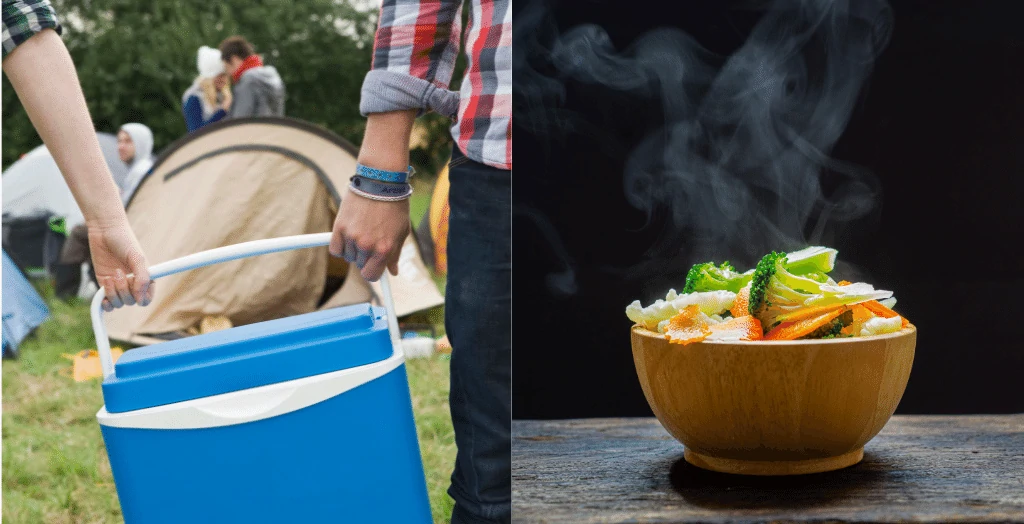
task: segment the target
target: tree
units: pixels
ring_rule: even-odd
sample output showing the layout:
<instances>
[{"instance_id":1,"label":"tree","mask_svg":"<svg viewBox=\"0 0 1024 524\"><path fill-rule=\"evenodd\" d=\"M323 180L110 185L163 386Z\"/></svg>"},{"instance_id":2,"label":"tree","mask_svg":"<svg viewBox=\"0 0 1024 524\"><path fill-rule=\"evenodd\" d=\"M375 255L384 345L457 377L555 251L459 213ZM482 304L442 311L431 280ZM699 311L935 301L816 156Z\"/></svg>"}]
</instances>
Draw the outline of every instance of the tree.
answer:
<instances>
[{"instance_id":1,"label":"tree","mask_svg":"<svg viewBox=\"0 0 1024 524\"><path fill-rule=\"evenodd\" d=\"M114 133L123 122L141 122L152 128L157 151L187 133L181 111L182 95L196 77L196 50L204 44L215 48L227 36L239 34L250 40L267 65L275 65L287 87L286 114L328 128L358 145L366 122L358 110L361 82L370 66L377 13L375 6L358 5L352 0L222 0L217 2L190 0L141 2L137 0L52 0L65 30L64 39L75 63L97 130ZM41 143L5 77L3 89L3 163L5 167ZM418 168L430 175L436 172L441 144L450 144L450 138L435 135L444 127L430 120L429 153L416 155Z\"/></svg>"}]
</instances>

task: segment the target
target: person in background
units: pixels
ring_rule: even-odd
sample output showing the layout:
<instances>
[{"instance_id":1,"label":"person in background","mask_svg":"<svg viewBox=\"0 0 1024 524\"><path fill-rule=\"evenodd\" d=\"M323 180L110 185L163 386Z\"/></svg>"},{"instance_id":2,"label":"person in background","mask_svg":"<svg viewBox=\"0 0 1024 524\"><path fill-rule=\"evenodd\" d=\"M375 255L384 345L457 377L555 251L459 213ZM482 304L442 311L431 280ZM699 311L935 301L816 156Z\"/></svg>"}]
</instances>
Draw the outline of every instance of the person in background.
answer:
<instances>
[{"instance_id":1,"label":"person in background","mask_svg":"<svg viewBox=\"0 0 1024 524\"><path fill-rule=\"evenodd\" d=\"M182 99L185 121L189 133L222 119L227 115L232 103L232 97L220 52L207 46L202 46L197 52L197 64L199 75L192 84L185 92Z\"/></svg>"},{"instance_id":2,"label":"person in background","mask_svg":"<svg viewBox=\"0 0 1024 524\"><path fill-rule=\"evenodd\" d=\"M410 227L409 142L415 118L429 109L453 119L451 131L455 145L449 170L450 204L445 326L452 347L449 403L458 451L448 492L455 502L451 520L452 524L511 522L511 319L512 19L511 0L382 0L371 68L363 82L360 109L368 118L354 177L341 203L333 229L330 252L356 264L365 279L377 280L386 268L396 275L402 246ZM467 64L459 93L448 90L463 36ZM470 14L468 28L461 30L463 3Z\"/></svg>"},{"instance_id":3,"label":"person in background","mask_svg":"<svg viewBox=\"0 0 1024 524\"><path fill-rule=\"evenodd\" d=\"M239 118L261 116L284 116L286 92L284 83L274 66L264 66L262 60L248 41L240 36L233 36L226 39L220 44L219 49L225 70L231 76L233 83L233 101L228 116L232 118Z\"/></svg>"},{"instance_id":4,"label":"person in background","mask_svg":"<svg viewBox=\"0 0 1024 524\"><path fill-rule=\"evenodd\" d=\"M129 170L123 180L117 181L122 203L126 207L139 183L152 167L153 134L147 126L137 123L123 124L118 133L118 151L121 161L129 166ZM61 250L60 264L80 265L91 259L88 224L80 224L70 230ZM95 267L89 272L95 274Z\"/></svg>"},{"instance_id":5,"label":"person in background","mask_svg":"<svg viewBox=\"0 0 1024 524\"><path fill-rule=\"evenodd\" d=\"M103 308L108 311L127 305L147 305L152 301L154 290L145 256L129 224L112 175L104 159L73 61L61 38L62 29L49 0L2 0L2 31L3 69L36 130L51 153L83 214L88 228L88 239L94 271L104 291Z\"/></svg>"},{"instance_id":6,"label":"person in background","mask_svg":"<svg viewBox=\"0 0 1024 524\"><path fill-rule=\"evenodd\" d=\"M141 181L153 166L154 162L153 156L154 140L152 131L145 125L138 123L128 123L121 126L117 135L119 156L122 161L129 166L129 170L119 188L123 203L125 208Z\"/></svg>"}]
</instances>

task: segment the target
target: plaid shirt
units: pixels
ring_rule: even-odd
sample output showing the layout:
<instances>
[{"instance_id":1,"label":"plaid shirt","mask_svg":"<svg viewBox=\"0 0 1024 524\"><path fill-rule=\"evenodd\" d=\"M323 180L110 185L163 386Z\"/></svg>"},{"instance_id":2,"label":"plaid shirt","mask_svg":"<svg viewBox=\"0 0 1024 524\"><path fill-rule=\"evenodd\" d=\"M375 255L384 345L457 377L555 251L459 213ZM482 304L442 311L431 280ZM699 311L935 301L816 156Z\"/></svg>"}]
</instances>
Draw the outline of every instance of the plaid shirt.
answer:
<instances>
[{"instance_id":1,"label":"plaid shirt","mask_svg":"<svg viewBox=\"0 0 1024 524\"><path fill-rule=\"evenodd\" d=\"M375 42L372 67L364 82L361 109L364 114L404 109L430 109L455 118L451 131L457 145L468 158L497 168L512 170L512 68L511 64L512 32L511 0L468 0L470 15L466 33L467 66L459 94L448 91L460 45L462 0L383 0Z\"/></svg>"},{"instance_id":2,"label":"plaid shirt","mask_svg":"<svg viewBox=\"0 0 1024 524\"><path fill-rule=\"evenodd\" d=\"M63 28L58 24L55 12L48 0L2 0L2 53L4 58L19 45L37 33L48 28L53 28L60 34Z\"/></svg>"}]
</instances>

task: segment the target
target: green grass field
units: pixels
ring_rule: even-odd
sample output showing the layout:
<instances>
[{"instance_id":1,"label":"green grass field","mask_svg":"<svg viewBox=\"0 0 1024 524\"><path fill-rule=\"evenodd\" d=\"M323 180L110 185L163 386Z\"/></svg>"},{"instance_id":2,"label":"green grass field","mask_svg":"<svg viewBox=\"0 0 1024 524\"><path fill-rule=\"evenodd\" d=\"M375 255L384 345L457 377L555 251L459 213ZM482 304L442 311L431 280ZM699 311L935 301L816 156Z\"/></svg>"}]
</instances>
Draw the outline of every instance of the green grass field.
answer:
<instances>
[{"instance_id":1,"label":"green grass field","mask_svg":"<svg viewBox=\"0 0 1024 524\"><path fill-rule=\"evenodd\" d=\"M63 303L54 299L48 288L40 290L51 307L52 318L21 346L19 360L4 360L2 367L2 438L3 523L15 524L122 523L110 468L95 414L103 403L99 380L77 383L61 373L72 365L62 354L93 348L94 344L87 306L81 302ZM455 454L455 446L447 400L448 388L448 362L442 355L424 359L411 359L407 363L421 450L435 522L448 522L453 501L445 493ZM436 311L422 316L433 321L441 317Z\"/></svg>"}]
</instances>

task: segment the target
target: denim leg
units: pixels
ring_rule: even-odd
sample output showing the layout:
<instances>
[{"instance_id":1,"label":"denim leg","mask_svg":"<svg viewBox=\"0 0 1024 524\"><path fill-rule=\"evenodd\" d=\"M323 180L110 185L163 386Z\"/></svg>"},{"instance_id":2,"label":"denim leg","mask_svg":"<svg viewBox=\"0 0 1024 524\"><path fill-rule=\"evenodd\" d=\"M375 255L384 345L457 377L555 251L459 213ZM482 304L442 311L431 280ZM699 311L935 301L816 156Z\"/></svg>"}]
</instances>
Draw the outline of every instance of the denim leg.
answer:
<instances>
[{"instance_id":1,"label":"denim leg","mask_svg":"<svg viewBox=\"0 0 1024 524\"><path fill-rule=\"evenodd\" d=\"M457 456L449 493L455 501L452 524L511 522L511 209L511 172L472 162L457 153L450 168L448 264L445 323L452 349L450 372L450 406L457 448Z\"/></svg>"}]
</instances>

